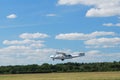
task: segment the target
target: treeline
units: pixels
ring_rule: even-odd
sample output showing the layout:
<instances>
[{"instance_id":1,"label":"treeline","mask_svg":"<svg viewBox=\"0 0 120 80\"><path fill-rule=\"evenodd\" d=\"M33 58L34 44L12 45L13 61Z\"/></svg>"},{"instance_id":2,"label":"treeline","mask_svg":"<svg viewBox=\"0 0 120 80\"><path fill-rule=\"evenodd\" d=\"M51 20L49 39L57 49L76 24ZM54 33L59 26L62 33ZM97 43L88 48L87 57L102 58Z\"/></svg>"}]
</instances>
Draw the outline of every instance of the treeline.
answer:
<instances>
[{"instance_id":1,"label":"treeline","mask_svg":"<svg viewBox=\"0 0 120 80\"><path fill-rule=\"evenodd\" d=\"M24 65L8 66L0 66L0 74L18 74L33 73L45 73L60 72L95 72L110 71L120 71L120 62L110 62L94 63L75 63L67 62L69 63L64 63L52 65L52 64L45 63L41 65L34 64L32 65Z\"/></svg>"}]
</instances>

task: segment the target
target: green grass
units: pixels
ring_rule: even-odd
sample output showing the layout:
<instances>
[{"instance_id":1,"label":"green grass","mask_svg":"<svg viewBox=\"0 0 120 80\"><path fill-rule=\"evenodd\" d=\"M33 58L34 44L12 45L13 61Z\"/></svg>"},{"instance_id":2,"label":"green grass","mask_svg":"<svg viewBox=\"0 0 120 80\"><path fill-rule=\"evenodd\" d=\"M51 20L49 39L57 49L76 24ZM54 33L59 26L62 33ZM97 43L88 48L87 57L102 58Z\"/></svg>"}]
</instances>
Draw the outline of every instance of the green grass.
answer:
<instances>
[{"instance_id":1,"label":"green grass","mask_svg":"<svg viewBox=\"0 0 120 80\"><path fill-rule=\"evenodd\" d=\"M79 73L55 73L41 74L14 74L4 75L0 75L0 80L120 80L120 72L81 72Z\"/></svg>"}]
</instances>

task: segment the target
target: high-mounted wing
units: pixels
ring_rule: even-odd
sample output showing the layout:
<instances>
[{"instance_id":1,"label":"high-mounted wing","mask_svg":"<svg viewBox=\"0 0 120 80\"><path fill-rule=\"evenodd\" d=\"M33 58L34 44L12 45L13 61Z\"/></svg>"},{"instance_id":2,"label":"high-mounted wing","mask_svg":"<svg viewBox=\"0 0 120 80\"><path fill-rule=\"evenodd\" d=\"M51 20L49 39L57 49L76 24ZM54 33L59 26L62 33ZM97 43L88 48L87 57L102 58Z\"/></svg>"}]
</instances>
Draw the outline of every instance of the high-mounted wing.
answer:
<instances>
[{"instance_id":1,"label":"high-mounted wing","mask_svg":"<svg viewBox=\"0 0 120 80\"><path fill-rule=\"evenodd\" d=\"M65 56L66 56L66 53L62 52L56 52L56 54L61 54Z\"/></svg>"}]
</instances>

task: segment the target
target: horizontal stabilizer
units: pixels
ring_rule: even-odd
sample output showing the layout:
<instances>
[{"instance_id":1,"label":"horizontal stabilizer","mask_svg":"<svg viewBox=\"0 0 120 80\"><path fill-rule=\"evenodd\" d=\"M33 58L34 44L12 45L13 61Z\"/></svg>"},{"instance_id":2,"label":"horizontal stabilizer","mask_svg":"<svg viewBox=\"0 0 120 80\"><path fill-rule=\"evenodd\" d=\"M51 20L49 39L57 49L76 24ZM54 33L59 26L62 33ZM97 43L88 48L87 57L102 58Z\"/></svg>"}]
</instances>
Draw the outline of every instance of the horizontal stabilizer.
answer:
<instances>
[{"instance_id":1,"label":"horizontal stabilizer","mask_svg":"<svg viewBox=\"0 0 120 80\"><path fill-rule=\"evenodd\" d=\"M85 56L85 53L79 53L79 56Z\"/></svg>"}]
</instances>

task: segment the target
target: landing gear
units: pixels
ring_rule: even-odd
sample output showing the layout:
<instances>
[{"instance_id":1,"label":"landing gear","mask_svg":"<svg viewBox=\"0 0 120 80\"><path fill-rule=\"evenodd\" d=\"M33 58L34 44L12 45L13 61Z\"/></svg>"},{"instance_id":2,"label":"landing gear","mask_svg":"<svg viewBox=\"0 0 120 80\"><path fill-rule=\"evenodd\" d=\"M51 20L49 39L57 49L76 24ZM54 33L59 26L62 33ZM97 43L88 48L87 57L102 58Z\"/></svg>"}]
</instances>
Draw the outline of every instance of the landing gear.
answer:
<instances>
[{"instance_id":1,"label":"landing gear","mask_svg":"<svg viewBox=\"0 0 120 80\"><path fill-rule=\"evenodd\" d=\"M64 59L60 59L63 61L64 61Z\"/></svg>"},{"instance_id":2,"label":"landing gear","mask_svg":"<svg viewBox=\"0 0 120 80\"><path fill-rule=\"evenodd\" d=\"M54 62L54 57L53 60Z\"/></svg>"}]
</instances>

